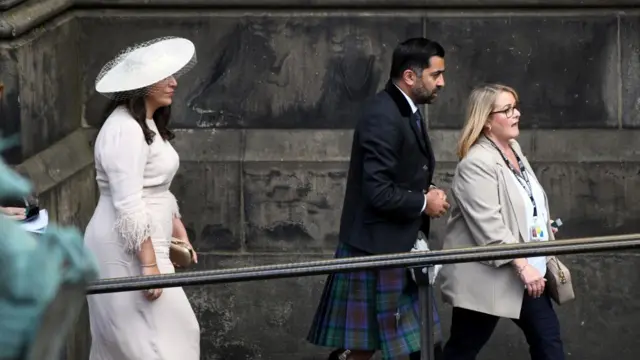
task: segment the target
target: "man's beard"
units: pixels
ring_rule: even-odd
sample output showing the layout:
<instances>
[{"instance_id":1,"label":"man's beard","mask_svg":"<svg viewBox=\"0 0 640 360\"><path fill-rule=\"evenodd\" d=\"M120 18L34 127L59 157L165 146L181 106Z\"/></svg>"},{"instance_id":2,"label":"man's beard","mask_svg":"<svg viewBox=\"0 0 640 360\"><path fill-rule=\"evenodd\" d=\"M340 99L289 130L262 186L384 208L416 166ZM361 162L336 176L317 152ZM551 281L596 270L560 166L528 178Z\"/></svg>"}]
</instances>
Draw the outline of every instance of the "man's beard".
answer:
<instances>
[{"instance_id":1,"label":"man's beard","mask_svg":"<svg viewBox=\"0 0 640 360\"><path fill-rule=\"evenodd\" d=\"M420 105L425 104L431 104L435 99L435 95L437 91L437 88L432 91L428 91L425 86L421 86L412 89L412 94L416 104Z\"/></svg>"}]
</instances>

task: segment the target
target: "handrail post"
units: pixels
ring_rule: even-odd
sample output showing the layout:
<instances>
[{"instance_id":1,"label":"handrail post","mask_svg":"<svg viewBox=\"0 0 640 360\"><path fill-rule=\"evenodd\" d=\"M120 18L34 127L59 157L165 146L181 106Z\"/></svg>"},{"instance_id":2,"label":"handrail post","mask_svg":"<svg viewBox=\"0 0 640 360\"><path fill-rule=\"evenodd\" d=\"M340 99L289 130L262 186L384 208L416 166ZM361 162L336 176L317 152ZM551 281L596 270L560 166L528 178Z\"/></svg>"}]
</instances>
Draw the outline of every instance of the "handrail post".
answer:
<instances>
[{"instance_id":1,"label":"handrail post","mask_svg":"<svg viewBox=\"0 0 640 360\"><path fill-rule=\"evenodd\" d=\"M434 360L434 336L433 332L434 324L433 314L434 304L433 300L434 298L433 284L434 285L434 266L427 266L427 279L421 277L423 281L419 281L418 285L420 312L420 338L421 360Z\"/></svg>"}]
</instances>

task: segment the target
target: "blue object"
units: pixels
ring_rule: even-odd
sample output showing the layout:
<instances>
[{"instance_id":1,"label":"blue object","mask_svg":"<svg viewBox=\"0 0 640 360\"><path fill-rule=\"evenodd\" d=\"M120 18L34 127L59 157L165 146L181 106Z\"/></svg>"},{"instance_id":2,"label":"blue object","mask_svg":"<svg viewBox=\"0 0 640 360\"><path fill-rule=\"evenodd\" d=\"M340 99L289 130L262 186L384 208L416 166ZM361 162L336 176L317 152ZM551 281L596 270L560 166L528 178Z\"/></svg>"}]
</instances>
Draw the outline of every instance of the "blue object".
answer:
<instances>
[{"instance_id":1,"label":"blue object","mask_svg":"<svg viewBox=\"0 0 640 360\"><path fill-rule=\"evenodd\" d=\"M96 279L98 274L95 258L84 247L82 235L74 228L51 226L41 235L33 235L23 230L18 223L0 215L0 358L17 359L23 356L25 349L29 348L39 327L42 317L48 306L56 296L61 285L65 283L75 283L86 282ZM13 171L0 159L0 198L27 196L31 191L30 183Z\"/></svg>"}]
</instances>

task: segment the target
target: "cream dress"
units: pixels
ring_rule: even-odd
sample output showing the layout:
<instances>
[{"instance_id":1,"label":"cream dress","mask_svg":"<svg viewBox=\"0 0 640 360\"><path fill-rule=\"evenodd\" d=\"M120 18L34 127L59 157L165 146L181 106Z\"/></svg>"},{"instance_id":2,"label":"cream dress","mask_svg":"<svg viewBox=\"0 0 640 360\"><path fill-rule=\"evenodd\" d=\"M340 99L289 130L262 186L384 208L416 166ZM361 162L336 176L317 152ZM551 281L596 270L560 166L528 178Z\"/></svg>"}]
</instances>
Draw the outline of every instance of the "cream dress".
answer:
<instances>
[{"instance_id":1,"label":"cream dress","mask_svg":"<svg viewBox=\"0 0 640 360\"><path fill-rule=\"evenodd\" d=\"M135 254L143 240L151 236L160 273L174 273L174 268L169 258L169 251L173 217L179 215L176 199L168 189L179 166L179 156L170 144L162 140L152 119L147 121L148 127L157 133L150 146L145 141L141 127L125 109L120 107L111 114L99 132L95 145L95 163L100 196L97 207L85 232L85 243L97 258L101 278L141 276L141 265ZM138 291L93 295L88 296L92 341L90 360L200 360L200 329L194 313L182 288L165 288L159 299L150 302Z\"/></svg>"}]
</instances>

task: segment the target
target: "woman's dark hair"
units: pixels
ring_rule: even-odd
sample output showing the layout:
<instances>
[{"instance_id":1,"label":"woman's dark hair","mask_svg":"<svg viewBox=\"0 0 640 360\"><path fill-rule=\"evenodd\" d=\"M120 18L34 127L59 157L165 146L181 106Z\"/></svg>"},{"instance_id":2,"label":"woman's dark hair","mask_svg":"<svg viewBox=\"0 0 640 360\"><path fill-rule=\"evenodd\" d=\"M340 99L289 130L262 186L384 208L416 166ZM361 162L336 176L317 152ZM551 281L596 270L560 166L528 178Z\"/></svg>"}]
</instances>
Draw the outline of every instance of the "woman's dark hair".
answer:
<instances>
[{"instance_id":1,"label":"woman's dark hair","mask_svg":"<svg viewBox=\"0 0 640 360\"><path fill-rule=\"evenodd\" d=\"M151 144L155 135L156 135L148 126L146 122L146 113L145 98L142 96L115 96L123 98L122 100L111 100L105 110L103 115L102 124L108 118L115 109L121 105L125 107L133 118L138 122L142 129L146 143ZM171 140L176 136L169 130L168 125L171 113L171 106L165 106L157 109L153 115L153 118L161 138L166 141Z\"/></svg>"}]
</instances>

